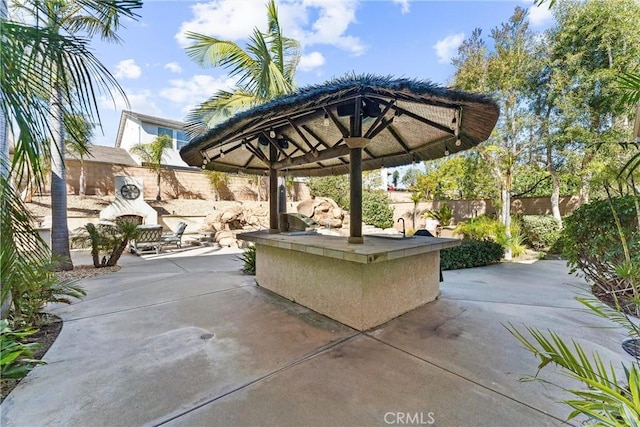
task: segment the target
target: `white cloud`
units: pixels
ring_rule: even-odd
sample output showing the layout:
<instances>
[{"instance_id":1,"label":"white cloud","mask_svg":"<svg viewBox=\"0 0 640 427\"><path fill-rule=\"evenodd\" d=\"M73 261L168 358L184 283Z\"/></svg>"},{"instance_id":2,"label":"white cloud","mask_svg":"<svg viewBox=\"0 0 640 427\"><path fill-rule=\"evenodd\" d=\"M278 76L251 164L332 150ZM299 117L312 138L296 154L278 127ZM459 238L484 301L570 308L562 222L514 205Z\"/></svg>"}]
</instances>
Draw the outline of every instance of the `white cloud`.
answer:
<instances>
[{"instance_id":1,"label":"white cloud","mask_svg":"<svg viewBox=\"0 0 640 427\"><path fill-rule=\"evenodd\" d=\"M208 75L194 75L191 79L187 80L183 79L174 79L169 81L170 86L165 88L160 91L160 96L169 100L176 104L180 104L182 112L187 112L199 103L203 102L221 89L230 89L234 87L237 82L233 79L224 77L219 79Z\"/></svg>"},{"instance_id":2,"label":"white cloud","mask_svg":"<svg viewBox=\"0 0 640 427\"><path fill-rule=\"evenodd\" d=\"M136 79L140 77L142 73L141 68L137 65L135 63L134 59L121 60L116 66L114 76L119 79Z\"/></svg>"},{"instance_id":3,"label":"white cloud","mask_svg":"<svg viewBox=\"0 0 640 427\"><path fill-rule=\"evenodd\" d=\"M401 5L401 12L402 14L406 14L410 12L409 0L393 0L393 4L394 3Z\"/></svg>"},{"instance_id":4,"label":"white cloud","mask_svg":"<svg viewBox=\"0 0 640 427\"><path fill-rule=\"evenodd\" d=\"M182 68L179 64L178 62L172 62L165 64L164 68L167 69L172 72L178 74L182 72Z\"/></svg>"},{"instance_id":5,"label":"white cloud","mask_svg":"<svg viewBox=\"0 0 640 427\"><path fill-rule=\"evenodd\" d=\"M350 25L356 22L355 12L358 4L358 0L292 0L277 3L280 24L285 35L300 41L303 47L320 44L336 46L355 55L363 54L366 48L359 38L345 34ZM263 2L259 1L215 0L208 3L199 3L191 7L194 18L182 24L175 38L182 47L191 44L184 33L190 31L223 39L240 40L250 35L255 27L266 30L266 9ZM315 20L311 20L310 16L314 16Z\"/></svg>"},{"instance_id":6,"label":"white cloud","mask_svg":"<svg viewBox=\"0 0 640 427\"><path fill-rule=\"evenodd\" d=\"M356 22L355 12L357 7L357 1L353 0L304 0L304 5L308 7L316 7L318 16L317 20L311 24L311 30L302 30L302 36L300 41L304 45L310 45L321 44L332 45L356 55L363 54L366 48L359 38L345 34L351 24Z\"/></svg>"},{"instance_id":7,"label":"white cloud","mask_svg":"<svg viewBox=\"0 0 640 427\"><path fill-rule=\"evenodd\" d=\"M192 21L182 22L179 32L174 36L181 46L187 46L191 43L185 33L189 31L221 38L234 40L243 39L250 35L254 27L266 27L266 9L262 2L229 0L215 0L208 3L197 3L190 7L194 17Z\"/></svg>"},{"instance_id":8,"label":"white cloud","mask_svg":"<svg viewBox=\"0 0 640 427\"><path fill-rule=\"evenodd\" d=\"M531 6L529 9L529 21L533 27L538 27L543 26L553 20L553 16L552 12L549 8L547 2L543 5L539 6Z\"/></svg>"},{"instance_id":9,"label":"white cloud","mask_svg":"<svg viewBox=\"0 0 640 427\"><path fill-rule=\"evenodd\" d=\"M322 66L325 62L325 57L319 52L315 51L308 54L302 55L300 59L299 68L302 71L310 71L314 69Z\"/></svg>"},{"instance_id":10,"label":"white cloud","mask_svg":"<svg viewBox=\"0 0 640 427\"><path fill-rule=\"evenodd\" d=\"M464 33L457 33L459 34L450 35L436 42L436 44L432 47L435 49L439 64L440 63L448 63L452 57L456 54L457 49L464 40Z\"/></svg>"},{"instance_id":11,"label":"white cloud","mask_svg":"<svg viewBox=\"0 0 640 427\"><path fill-rule=\"evenodd\" d=\"M99 107L108 110L118 111L125 110L140 111L146 114L161 116L162 112L161 110L153 100L157 96L149 90L133 90L125 89L129 105L125 101L122 97L115 95L115 99L112 100L111 98L103 95L99 99Z\"/></svg>"}]
</instances>

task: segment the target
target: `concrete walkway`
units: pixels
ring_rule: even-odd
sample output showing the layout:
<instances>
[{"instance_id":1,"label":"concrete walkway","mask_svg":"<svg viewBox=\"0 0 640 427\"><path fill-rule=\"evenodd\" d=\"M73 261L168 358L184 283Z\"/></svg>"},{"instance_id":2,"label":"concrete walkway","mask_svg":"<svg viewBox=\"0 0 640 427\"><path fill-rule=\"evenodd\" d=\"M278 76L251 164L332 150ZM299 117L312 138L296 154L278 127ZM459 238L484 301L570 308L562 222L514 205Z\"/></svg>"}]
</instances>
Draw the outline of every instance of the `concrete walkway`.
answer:
<instances>
[{"instance_id":1,"label":"concrete walkway","mask_svg":"<svg viewBox=\"0 0 640 427\"><path fill-rule=\"evenodd\" d=\"M445 273L441 299L413 311L367 333L360 333L254 286L253 277L241 274L237 254L205 248L194 251L142 258L124 255L119 272L82 281L88 297L72 305L51 307L50 311L65 319L61 334L45 358L49 365L37 366L1 405L2 426L128 426L151 425L200 426L304 426L309 425L354 426L420 424L446 426L536 426L561 424L570 411L556 402L567 396L555 387L537 382L519 382L520 378L536 373L537 362L509 333L502 324L530 325L541 329L552 328L565 337L571 337L610 360L632 362L619 345L625 334L618 330L589 328L585 326L603 324L595 316L582 312L574 297L583 283L568 273L562 261L540 261L529 265L513 263ZM551 368L544 377L565 385L569 380Z\"/></svg>"}]
</instances>

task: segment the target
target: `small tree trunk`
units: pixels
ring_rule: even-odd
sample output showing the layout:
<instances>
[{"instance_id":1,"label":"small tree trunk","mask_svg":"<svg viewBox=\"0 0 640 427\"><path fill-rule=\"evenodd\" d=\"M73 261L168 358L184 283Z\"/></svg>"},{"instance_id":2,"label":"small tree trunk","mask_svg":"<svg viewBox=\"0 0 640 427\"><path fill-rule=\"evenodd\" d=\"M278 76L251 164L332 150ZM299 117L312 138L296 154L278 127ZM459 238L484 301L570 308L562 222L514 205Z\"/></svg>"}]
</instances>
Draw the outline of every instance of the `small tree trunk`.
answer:
<instances>
[{"instance_id":1,"label":"small tree trunk","mask_svg":"<svg viewBox=\"0 0 640 427\"><path fill-rule=\"evenodd\" d=\"M547 156L547 169L549 172L552 179L552 192L550 200L551 205L552 213L554 217L558 222L561 228L562 226L562 219L560 211L559 203L560 195L560 187L558 174L553 165L552 152L552 148L550 143L547 143L546 158Z\"/></svg>"},{"instance_id":2,"label":"small tree trunk","mask_svg":"<svg viewBox=\"0 0 640 427\"><path fill-rule=\"evenodd\" d=\"M159 172L157 175L157 190L156 201L161 201L161 175Z\"/></svg>"},{"instance_id":3,"label":"small tree trunk","mask_svg":"<svg viewBox=\"0 0 640 427\"><path fill-rule=\"evenodd\" d=\"M81 159L80 166L79 187L79 195L81 196L85 196L86 194L86 183L84 165L83 161Z\"/></svg>"}]
</instances>

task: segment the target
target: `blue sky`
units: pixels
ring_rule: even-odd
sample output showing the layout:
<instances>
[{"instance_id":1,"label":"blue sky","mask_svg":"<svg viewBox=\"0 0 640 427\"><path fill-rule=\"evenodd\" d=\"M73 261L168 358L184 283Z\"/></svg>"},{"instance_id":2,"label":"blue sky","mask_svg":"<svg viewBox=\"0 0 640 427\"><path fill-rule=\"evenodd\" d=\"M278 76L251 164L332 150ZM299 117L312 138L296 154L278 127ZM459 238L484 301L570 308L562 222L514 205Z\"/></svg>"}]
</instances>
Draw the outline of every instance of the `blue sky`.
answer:
<instances>
[{"instance_id":1,"label":"blue sky","mask_svg":"<svg viewBox=\"0 0 640 427\"><path fill-rule=\"evenodd\" d=\"M530 1L420 1L396 0L390 1L326 0L278 0L277 4L283 33L300 41L302 45L302 58L296 80L299 86L319 83L350 73L369 73L423 79L446 85L453 73L450 61L460 43L477 27L482 28L485 36L493 28L508 20L516 6L529 7L531 27L536 31L548 27L552 18L546 7L535 8ZM95 41L92 45L97 56L117 78L127 94L131 109L137 112L181 121L193 106L205 100L219 89L230 89L234 83L221 68L200 68L190 60L185 51L188 44L183 32L189 30L236 42L241 46L254 27L266 28L266 0L216 0L208 2L146 0L140 12L140 20L126 23L126 28L120 32L123 42L119 45ZM100 96L100 107L104 136L98 129L94 143L114 146L121 110L126 107L123 100Z\"/></svg>"}]
</instances>

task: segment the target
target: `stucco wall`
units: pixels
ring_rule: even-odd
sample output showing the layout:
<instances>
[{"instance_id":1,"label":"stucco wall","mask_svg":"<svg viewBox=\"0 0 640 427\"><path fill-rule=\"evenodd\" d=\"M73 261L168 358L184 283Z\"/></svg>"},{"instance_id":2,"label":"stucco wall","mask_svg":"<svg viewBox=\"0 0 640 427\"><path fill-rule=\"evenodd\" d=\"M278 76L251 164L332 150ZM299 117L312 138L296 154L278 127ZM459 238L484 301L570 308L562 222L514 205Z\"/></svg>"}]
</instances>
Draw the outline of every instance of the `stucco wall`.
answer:
<instances>
[{"instance_id":1,"label":"stucco wall","mask_svg":"<svg viewBox=\"0 0 640 427\"><path fill-rule=\"evenodd\" d=\"M212 190L206 175L198 170L166 169L162 173L161 189L163 198L174 199L179 198L213 200L217 198L224 200L265 200L268 194L268 181L267 177L228 175L228 183L221 187L218 195ZM135 167L85 161L84 165L87 185L86 195L114 195L114 177L118 175L139 177L143 179L144 187L144 198L154 198L157 192L156 181L156 175L148 169L143 167ZM67 186L69 194L79 194L80 162L72 159L67 159ZM310 194L307 186L302 183L295 182L293 188L294 200L303 200L309 198ZM258 185L260 188L258 197Z\"/></svg>"}]
</instances>

